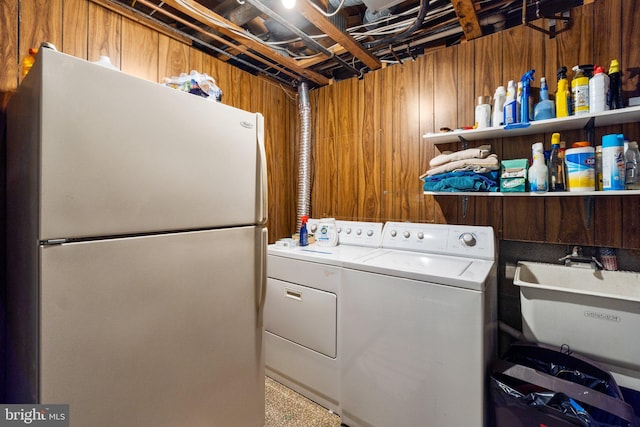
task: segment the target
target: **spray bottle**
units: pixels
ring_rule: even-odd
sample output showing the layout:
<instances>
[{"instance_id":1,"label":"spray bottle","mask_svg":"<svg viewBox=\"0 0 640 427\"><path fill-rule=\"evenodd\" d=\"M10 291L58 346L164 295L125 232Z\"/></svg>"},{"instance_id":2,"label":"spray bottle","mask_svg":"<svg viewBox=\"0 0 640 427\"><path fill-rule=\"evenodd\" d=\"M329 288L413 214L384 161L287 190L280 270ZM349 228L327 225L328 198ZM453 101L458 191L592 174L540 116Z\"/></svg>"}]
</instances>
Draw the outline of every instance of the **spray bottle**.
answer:
<instances>
[{"instance_id":1,"label":"spray bottle","mask_svg":"<svg viewBox=\"0 0 640 427\"><path fill-rule=\"evenodd\" d=\"M618 109L623 107L622 102L622 85L620 69L619 63L617 59L613 59L610 64L609 73L610 84L609 93L607 99L610 110Z\"/></svg>"},{"instance_id":2,"label":"spray bottle","mask_svg":"<svg viewBox=\"0 0 640 427\"><path fill-rule=\"evenodd\" d=\"M569 83L567 77L567 67L563 66L558 69L557 74L557 91L555 95L556 111L556 117L564 117L568 116L572 114L570 109L571 103L570 101L571 97L571 93L569 89Z\"/></svg>"},{"instance_id":3,"label":"spray bottle","mask_svg":"<svg viewBox=\"0 0 640 427\"><path fill-rule=\"evenodd\" d=\"M521 108L520 123L529 123L529 121L533 120L533 103L531 93L531 87L530 83L534 80L534 76L535 70L531 69L522 76L521 80L522 84L521 103Z\"/></svg>"},{"instance_id":4,"label":"spray bottle","mask_svg":"<svg viewBox=\"0 0 640 427\"><path fill-rule=\"evenodd\" d=\"M307 224L306 226L309 217L306 215L301 217L301 225L299 235L299 242L300 246L308 246L308 235Z\"/></svg>"},{"instance_id":5,"label":"spray bottle","mask_svg":"<svg viewBox=\"0 0 640 427\"><path fill-rule=\"evenodd\" d=\"M555 117L555 107L553 101L549 100L548 89L546 78L542 77L540 80L540 102L535 105L534 114L534 120L550 119Z\"/></svg>"}]
</instances>

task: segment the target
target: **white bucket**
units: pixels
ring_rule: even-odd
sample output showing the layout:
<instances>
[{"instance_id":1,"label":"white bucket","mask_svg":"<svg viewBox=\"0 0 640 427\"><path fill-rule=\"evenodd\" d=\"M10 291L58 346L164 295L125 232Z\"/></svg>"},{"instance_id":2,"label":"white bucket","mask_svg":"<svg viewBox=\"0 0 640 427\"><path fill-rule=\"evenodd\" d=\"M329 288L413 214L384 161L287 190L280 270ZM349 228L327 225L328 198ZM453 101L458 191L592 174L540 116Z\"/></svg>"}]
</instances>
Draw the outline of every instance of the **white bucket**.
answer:
<instances>
[{"instance_id":1,"label":"white bucket","mask_svg":"<svg viewBox=\"0 0 640 427\"><path fill-rule=\"evenodd\" d=\"M336 224L334 218L324 218L319 221L317 229L315 233L315 237L316 241L319 246L336 246L338 242L338 236Z\"/></svg>"},{"instance_id":2,"label":"white bucket","mask_svg":"<svg viewBox=\"0 0 640 427\"><path fill-rule=\"evenodd\" d=\"M567 149L565 153L565 161L567 176L568 187L569 191L595 191L595 151L593 147L581 147L575 148Z\"/></svg>"}]
</instances>

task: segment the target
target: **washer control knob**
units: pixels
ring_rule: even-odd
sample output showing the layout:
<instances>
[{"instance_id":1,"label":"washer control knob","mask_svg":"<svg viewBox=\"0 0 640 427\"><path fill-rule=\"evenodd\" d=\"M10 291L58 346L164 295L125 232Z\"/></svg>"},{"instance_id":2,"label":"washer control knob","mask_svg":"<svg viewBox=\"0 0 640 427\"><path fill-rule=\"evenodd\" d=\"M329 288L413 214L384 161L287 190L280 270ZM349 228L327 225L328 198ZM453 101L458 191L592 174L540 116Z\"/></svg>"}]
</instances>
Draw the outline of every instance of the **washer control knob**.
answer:
<instances>
[{"instance_id":1,"label":"washer control knob","mask_svg":"<svg viewBox=\"0 0 640 427\"><path fill-rule=\"evenodd\" d=\"M409 231L405 231L403 234L404 237L408 239L410 236L411 235Z\"/></svg>"},{"instance_id":2,"label":"washer control knob","mask_svg":"<svg viewBox=\"0 0 640 427\"><path fill-rule=\"evenodd\" d=\"M356 233L359 237L362 233L362 229L357 229Z\"/></svg>"},{"instance_id":3,"label":"washer control knob","mask_svg":"<svg viewBox=\"0 0 640 427\"><path fill-rule=\"evenodd\" d=\"M349 235L351 234L352 230L351 228L347 228L346 230L346 234Z\"/></svg>"},{"instance_id":4,"label":"washer control knob","mask_svg":"<svg viewBox=\"0 0 640 427\"><path fill-rule=\"evenodd\" d=\"M423 240L424 238L424 233L422 232L418 232L418 235L417 236L419 240Z\"/></svg>"},{"instance_id":5,"label":"washer control knob","mask_svg":"<svg viewBox=\"0 0 640 427\"><path fill-rule=\"evenodd\" d=\"M390 233L391 237L396 237L397 235L397 234L396 230L391 230Z\"/></svg>"},{"instance_id":6,"label":"washer control knob","mask_svg":"<svg viewBox=\"0 0 640 427\"><path fill-rule=\"evenodd\" d=\"M476 245L477 241L475 236L471 233L463 233L459 238L463 245L468 247L472 247Z\"/></svg>"},{"instance_id":7,"label":"washer control knob","mask_svg":"<svg viewBox=\"0 0 640 427\"><path fill-rule=\"evenodd\" d=\"M368 230L367 232L367 236L370 237L372 237L374 233L373 230Z\"/></svg>"}]
</instances>

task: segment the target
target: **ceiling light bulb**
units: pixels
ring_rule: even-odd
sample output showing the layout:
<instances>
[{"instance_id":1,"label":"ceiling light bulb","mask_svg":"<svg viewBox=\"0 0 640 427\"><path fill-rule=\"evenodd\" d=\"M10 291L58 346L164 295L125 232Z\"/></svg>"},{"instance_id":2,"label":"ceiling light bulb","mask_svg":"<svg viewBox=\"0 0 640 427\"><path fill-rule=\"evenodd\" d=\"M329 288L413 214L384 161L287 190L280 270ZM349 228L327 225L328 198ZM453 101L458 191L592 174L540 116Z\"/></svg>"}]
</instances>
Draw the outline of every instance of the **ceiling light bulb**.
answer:
<instances>
[{"instance_id":1,"label":"ceiling light bulb","mask_svg":"<svg viewBox=\"0 0 640 427\"><path fill-rule=\"evenodd\" d=\"M296 0L282 0L282 2L283 6L287 9L293 9L295 6Z\"/></svg>"}]
</instances>

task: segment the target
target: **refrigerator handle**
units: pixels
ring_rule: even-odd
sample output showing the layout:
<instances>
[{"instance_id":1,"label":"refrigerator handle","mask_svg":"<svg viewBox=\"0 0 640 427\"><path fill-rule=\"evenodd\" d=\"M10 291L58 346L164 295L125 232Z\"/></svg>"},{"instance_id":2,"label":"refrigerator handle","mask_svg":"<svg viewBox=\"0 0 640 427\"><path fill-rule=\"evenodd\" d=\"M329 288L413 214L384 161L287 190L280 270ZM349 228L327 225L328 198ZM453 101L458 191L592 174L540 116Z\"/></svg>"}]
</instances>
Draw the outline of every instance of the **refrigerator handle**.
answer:
<instances>
[{"instance_id":1,"label":"refrigerator handle","mask_svg":"<svg viewBox=\"0 0 640 427\"><path fill-rule=\"evenodd\" d=\"M256 279L257 291L256 301L257 307L257 319L258 327L262 327L263 321L263 312L266 294L267 276L267 255L268 235L268 231L266 227L262 227L258 229L259 236L257 236L256 243L258 246L256 249L257 253L256 260L256 267L257 281Z\"/></svg>"},{"instance_id":2,"label":"refrigerator handle","mask_svg":"<svg viewBox=\"0 0 640 427\"><path fill-rule=\"evenodd\" d=\"M266 224L268 217L268 192L267 169L267 162L264 138L264 118L262 114L257 113L257 127L257 137L259 161L259 170L257 174L258 181L258 190L257 211L258 224L262 225Z\"/></svg>"}]
</instances>

